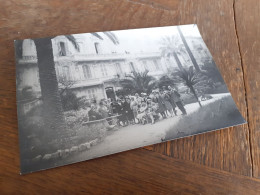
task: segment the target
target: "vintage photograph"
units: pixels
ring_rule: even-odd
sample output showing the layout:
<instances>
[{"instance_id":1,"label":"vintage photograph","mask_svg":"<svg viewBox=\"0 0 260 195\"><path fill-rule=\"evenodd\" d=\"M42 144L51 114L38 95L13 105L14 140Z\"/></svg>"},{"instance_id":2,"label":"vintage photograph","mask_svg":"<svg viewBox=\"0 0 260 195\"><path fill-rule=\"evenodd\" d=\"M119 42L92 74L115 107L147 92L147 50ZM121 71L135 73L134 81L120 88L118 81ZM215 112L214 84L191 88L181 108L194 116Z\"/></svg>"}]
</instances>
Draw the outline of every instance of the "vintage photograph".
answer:
<instances>
[{"instance_id":1,"label":"vintage photograph","mask_svg":"<svg viewBox=\"0 0 260 195\"><path fill-rule=\"evenodd\" d=\"M95 158L165 141L245 123L210 53L199 32L197 25L188 25L100 32L80 34L66 35L35 39L15 40L17 101L21 171L23 174Z\"/></svg>"}]
</instances>

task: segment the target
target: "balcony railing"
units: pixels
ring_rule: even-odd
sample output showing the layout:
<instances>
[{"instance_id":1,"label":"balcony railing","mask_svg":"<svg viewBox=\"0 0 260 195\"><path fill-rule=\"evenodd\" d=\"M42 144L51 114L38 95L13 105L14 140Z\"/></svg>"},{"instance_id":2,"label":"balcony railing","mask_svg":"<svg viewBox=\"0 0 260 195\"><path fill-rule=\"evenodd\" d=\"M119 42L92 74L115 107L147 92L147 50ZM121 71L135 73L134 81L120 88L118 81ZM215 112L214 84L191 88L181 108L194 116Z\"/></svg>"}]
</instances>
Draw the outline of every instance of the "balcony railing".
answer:
<instances>
[{"instance_id":1,"label":"balcony railing","mask_svg":"<svg viewBox=\"0 0 260 195\"><path fill-rule=\"evenodd\" d=\"M55 56L54 59L55 61L64 60L84 61L88 61L109 60L113 60L132 59L136 59L154 57L161 57L161 53L159 52L150 52L148 53L137 53L139 54L119 53L101 54L76 54L69 56Z\"/></svg>"},{"instance_id":2,"label":"balcony railing","mask_svg":"<svg viewBox=\"0 0 260 195\"><path fill-rule=\"evenodd\" d=\"M37 58L37 56L23 56L23 59L26 60L36 60Z\"/></svg>"},{"instance_id":3,"label":"balcony railing","mask_svg":"<svg viewBox=\"0 0 260 195\"><path fill-rule=\"evenodd\" d=\"M125 75L120 76L120 78L116 75L110 75L106 76L97 78L88 78L87 80L87 78L83 80L75 80L75 84L73 84L72 88L86 87L88 86L101 85L105 82L112 80L116 80L120 79L125 78Z\"/></svg>"},{"instance_id":4,"label":"balcony railing","mask_svg":"<svg viewBox=\"0 0 260 195\"><path fill-rule=\"evenodd\" d=\"M21 64L30 63L36 63L37 61L37 56L23 56L22 59L19 59L19 63Z\"/></svg>"},{"instance_id":5,"label":"balcony railing","mask_svg":"<svg viewBox=\"0 0 260 195\"><path fill-rule=\"evenodd\" d=\"M161 57L161 53L159 52L151 52L147 53L140 53L134 54L124 53L120 53L100 54L77 54L66 56L54 56L54 61L64 61L62 60L69 61L86 61L111 60L135 59L150 58L157 57L155 58ZM18 61L22 64L27 63L36 63L37 61L37 56L24 56Z\"/></svg>"}]
</instances>

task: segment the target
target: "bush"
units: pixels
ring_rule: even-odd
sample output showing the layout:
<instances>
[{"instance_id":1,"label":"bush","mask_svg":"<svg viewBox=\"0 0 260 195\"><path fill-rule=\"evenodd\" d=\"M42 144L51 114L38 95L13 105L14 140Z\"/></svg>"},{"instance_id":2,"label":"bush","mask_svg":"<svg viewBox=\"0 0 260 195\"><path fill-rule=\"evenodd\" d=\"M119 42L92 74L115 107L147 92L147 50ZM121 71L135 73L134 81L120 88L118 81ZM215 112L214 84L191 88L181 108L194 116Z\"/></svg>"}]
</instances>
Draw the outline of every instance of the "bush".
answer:
<instances>
[{"instance_id":1,"label":"bush","mask_svg":"<svg viewBox=\"0 0 260 195\"><path fill-rule=\"evenodd\" d=\"M78 110L80 106L80 98L77 97L73 92L69 91L67 91L67 92L61 95L62 106L64 111L73 110Z\"/></svg>"},{"instance_id":2,"label":"bush","mask_svg":"<svg viewBox=\"0 0 260 195\"><path fill-rule=\"evenodd\" d=\"M89 109L87 108L85 109L80 109L76 111L72 110L74 111L68 111L64 113L65 117L66 123L68 126L68 127L73 128L78 124L81 124L83 122L87 122L88 120L88 111Z\"/></svg>"},{"instance_id":3,"label":"bush","mask_svg":"<svg viewBox=\"0 0 260 195\"><path fill-rule=\"evenodd\" d=\"M19 130L20 148L20 152L22 157L23 155L23 158L30 159L40 154L45 154L54 151L55 149L54 147L45 143L49 143L49 136L46 132L43 116L43 109L42 105L38 105L31 110L25 115L23 115L19 116Z\"/></svg>"},{"instance_id":4,"label":"bush","mask_svg":"<svg viewBox=\"0 0 260 195\"><path fill-rule=\"evenodd\" d=\"M227 96L214 102L204 106L197 111L190 114L182 117L175 125L170 127L166 134L165 140L168 140L176 138L204 132L209 131L244 123L245 121L241 115L234 102L231 96Z\"/></svg>"},{"instance_id":5,"label":"bush","mask_svg":"<svg viewBox=\"0 0 260 195\"><path fill-rule=\"evenodd\" d=\"M182 99L184 104L187 105L185 104L189 104L197 102L197 101L194 95L189 93L184 93L186 94L181 94L181 99Z\"/></svg>"},{"instance_id":6,"label":"bush","mask_svg":"<svg viewBox=\"0 0 260 195\"><path fill-rule=\"evenodd\" d=\"M76 111L70 111L65 113L65 117L68 127L65 132L60 136L65 136L62 138L68 140L65 145L61 145L59 141L57 143L57 138L60 139L56 134L52 134L46 127L43 116L43 105L38 105L31 110L25 115L19 116L19 138L21 162L21 169L24 172L35 170L44 169L47 167L57 166L57 163L65 163L62 161L51 160L47 162L39 161L34 163L33 159L38 156L53 153L60 149L68 149L74 146L78 146L81 144L95 140L101 141L105 138L107 130L108 124L106 120L96 122L91 124L91 126L83 126L82 124L87 118L87 110L83 109Z\"/></svg>"},{"instance_id":7,"label":"bush","mask_svg":"<svg viewBox=\"0 0 260 195\"><path fill-rule=\"evenodd\" d=\"M217 85L216 84L216 88L212 88L207 91L206 93L211 94L225 93L229 93L229 92L225 84L221 84L221 83Z\"/></svg>"},{"instance_id":8,"label":"bush","mask_svg":"<svg viewBox=\"0 0 260 195\"><path fill-rule=\"evenodd\" d=\"M89 123L87 123L88 121L88 114L89 108L87 107L88 108L81 109L77 111L68 111L64 113L67 126L69 127L72 132L75 132L75 134L72 138L74 145L78 145L82 143L90 141L95 139L102 140L105 138L108 125L107 121L106 120L92 121Z\"/></svg>"},{"instance_id":9,"label":"bush","mask_svg":"<svg viewBox=\"0 0 260 195\"><path fill-rule=\"evenodd\" d=\"M34 108L25 115L21 116L19 119L19 128L20 150L22 160L27 159L32 159L38 155L42 155L55 152L58 149L65 149L57 147L58 146L54 144L50 144L50 136L49 132L45 127L43 115L43 109L42 104ZM67 124L68 130L72 134L68 137L70 142L66 147L76 146L81 144L95 139L102 140L106 135L106 129L108 125L106 120L98 122L92 122L91 126L88 125L84 126L82 124L87 121L88 111L87 109L81 109L77 111L68 111L64 113L65 116L65 120Z\"/></svg>"}]
</instances>

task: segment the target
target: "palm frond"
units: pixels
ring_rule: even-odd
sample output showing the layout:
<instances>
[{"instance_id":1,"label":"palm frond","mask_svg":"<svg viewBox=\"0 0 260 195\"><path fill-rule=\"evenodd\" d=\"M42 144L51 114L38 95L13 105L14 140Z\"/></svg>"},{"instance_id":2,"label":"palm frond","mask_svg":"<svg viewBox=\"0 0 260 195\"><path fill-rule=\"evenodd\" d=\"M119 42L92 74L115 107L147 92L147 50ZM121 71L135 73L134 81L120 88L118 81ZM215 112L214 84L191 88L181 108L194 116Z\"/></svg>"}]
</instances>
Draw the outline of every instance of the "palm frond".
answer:
<instances>
[{"instance_id":1,"label":"palm frond","mask_svg":"<svg viewBox=\"0 0 260 195\"><path fill-rule=\"evenodd\" d=\"M141 92L150 93L153 88L157 85L156 79L148 74L148 71L142 72L137 72L135 71L131 74L133 75L126 76L128 77L120 81L120 84L125 88L129 89L132 92L130 93Z\"/></svg>"},{"instance_id":2,"label":"palm frond","mask_svg":"<svg viewBox=\"0 0 260 195\"><path fill-rule=\"evenodd\" d=\"M115 34L109 31L105 31L107 32L103 32L115 45L119 44L118 38L115 36Z\"/></svg>"},{"instance_id":3,"label":"palm frond","mask_svg":"<svg viewBox=\"0 0 260 195\"><path fill-rule=\"evenodd\" d=\"M103 38L97 33L91 33L91 34L101 40L103 40Z\"/></svg>"},{"instance_id":4,"label":"palm frond","mask_svg":"<svg viewBox=\"0 0 260 195\"><path fill-rule=\"evenodd\" d=\"M74 36L70 35L65 35L65 36L73 45L78 52L80 49L78 44Z\"/></svg>"},{"instance_id":5,"label":"palm frond","mask_svg":"<svg viewBox=\"0 0 260 195\"><path fill-rule=\"evenodd\" d=\"M174 51L177 54L184 54L186 51L183 44L182 43L180 39L180 37L176 36L167 36L162 38L160 43L161 45L160 49L162 57L163 56L169 56L173 55Z\"/></svg>"}]
</instances>

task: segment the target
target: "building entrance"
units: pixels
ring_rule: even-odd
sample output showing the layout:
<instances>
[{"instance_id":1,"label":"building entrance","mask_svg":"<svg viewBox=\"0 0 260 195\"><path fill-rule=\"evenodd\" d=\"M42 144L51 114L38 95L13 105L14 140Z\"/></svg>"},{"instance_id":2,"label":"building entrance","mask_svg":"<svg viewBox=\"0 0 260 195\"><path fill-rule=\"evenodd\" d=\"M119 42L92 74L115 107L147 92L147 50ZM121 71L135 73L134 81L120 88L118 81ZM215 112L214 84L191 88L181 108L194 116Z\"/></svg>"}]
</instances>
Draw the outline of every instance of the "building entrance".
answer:
<instances>
[{"instance_id":1,"label":"building entrance","mask_svg":"<svg viewBox=\"0 0 260 195\"><path fill-rule=\"evenodd\" d=\"M116 100L115 92L114 91L113 87L107 87L106 89L105 87L107 98L110 98L112 100Z\"/></svg>"}]
</instances>

